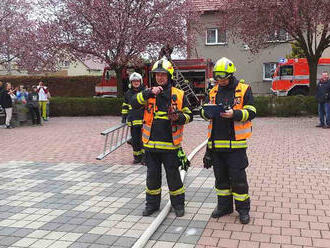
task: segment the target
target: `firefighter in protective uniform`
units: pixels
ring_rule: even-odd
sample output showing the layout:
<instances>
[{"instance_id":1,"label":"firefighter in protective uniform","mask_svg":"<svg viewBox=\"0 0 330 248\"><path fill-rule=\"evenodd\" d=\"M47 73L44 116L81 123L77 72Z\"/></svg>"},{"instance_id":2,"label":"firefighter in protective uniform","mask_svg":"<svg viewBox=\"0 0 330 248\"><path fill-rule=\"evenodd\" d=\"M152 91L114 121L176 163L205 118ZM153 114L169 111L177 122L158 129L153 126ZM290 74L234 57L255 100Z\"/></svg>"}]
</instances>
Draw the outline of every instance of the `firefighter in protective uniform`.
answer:
<instances>
[{"instance_id":1,"label":"firefighter in protective uniform","mask_svg":"<svg viewBox=\"0 0 330 248\"><path fill-rule=\"evenodd\" d=\"M233 212L233 198L234 200L236 209L239 213L240 223L247 224L250 220L249 214L250 208L250 197L248 193L248 183L245 169L248 167L248 160L246 152L247 146L247 140L251 135L252 129L251 120L255 118L257 109L253 106L254 102L250 85L240 83L233 75L236 70L234 63L228 59L223 57L216 62L213 70L213 74L216 84L211 90L206 100L207 104L222 104L226 112L220 112L211 117L209 112L202 108L201 115L204 119L210 121L208 129L208 144L206 153L203 160L205 168L213 167L215 178L215 187L218 199L217 206L210 217L217 218L229 214Z\"/></svg>"},{"instance_id":2,"label":"firefighter in protective uniform","mask_svg":"<svg viewBox=\"0 0 330 248\"><path fill-rule=\"evenodd\" d=\"M143 163L144 157L144 151L142 141L142 130L143 114L143 109L133 109L131 105L132 100L134 95L140 92L145 89L142 77L139 73L135 72L130 75L129 80L129 90L126 92L124 101L122 107L122 123L127 123L130 128L132 139L131 143L133 148L133 153L134 159L133 164Z\"/></svg>"},{"instance_id":3,"label":"firefighter in protective uniform","mask_svg":"<svg viewBox=\"0 0 330 248\"><path fill-rule=\"evenodd\" d=\"M152 79L155 86L149 89L143 91L134 96L132 104L133 108L139 108L144 107L144 117L143 124L142 139L145 151L145 161L147 168L146 193L146 205L142 216L148 216L159 210L161 199L161 185L162 187L161 165L163 164L165 169L170 195L171 204L177 217L184 216L184 211L185 189L179 173L180 159L180 152L182 152L181 144L183 137L183 133L184 125L192 121L193 115L189 108L183 91L172 86L174 69L171 63L165 59L161 59L154 64L152 70Z\"/></svg>"}]
</instances>

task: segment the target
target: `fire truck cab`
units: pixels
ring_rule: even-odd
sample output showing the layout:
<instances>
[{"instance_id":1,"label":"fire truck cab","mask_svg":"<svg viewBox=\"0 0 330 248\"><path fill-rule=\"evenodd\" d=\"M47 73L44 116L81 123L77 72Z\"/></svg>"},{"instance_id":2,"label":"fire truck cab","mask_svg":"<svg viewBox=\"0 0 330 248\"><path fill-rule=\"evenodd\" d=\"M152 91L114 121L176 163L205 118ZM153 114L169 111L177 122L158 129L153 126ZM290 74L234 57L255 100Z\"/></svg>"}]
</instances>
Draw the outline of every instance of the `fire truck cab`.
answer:
<instances>
[{"instance_id":1,"label":"fire truck cab","mask_svg":"<svg viewBox=\"0 0 330 248\"><path fill-rule=\"evenodd\" d=\"M110 67L105 67L103 73L102 78L100 83L98 83L95 87L95 92L96 96L101 97L117 97L117 80L115 71ZM125 93L128 89L129 81L129 75L134 72L137 72L141 74L143 78L144 85L148 87L149 85L149 76L150 64L146 64L140 67L129 67L122 70L121 78L123 83L123 89Z\"/></svg>"},{"instance_id":2,"label":"fire truck cab","mask_svg":"<svg viewBox=\"0 0 330 248\"><path fill-rule=\"evenodd\" d=\"M301 58L299 59L282 59L279 63L273 75L272 86L271 90L273 94L279 96L302 95L307 95L309 91L309 67L306 58ZM330 74L330 58L321 58L319 61L317 71L317 80L319 80L322 72L327 70Z\"/></svg>"},{"instance_id":3,"label":"fire truck cab","mask_svg":"<svg viewBox=\"0 0 330 248\"><path fill-rule=\"evenodd\" d=\"M209 80L212 76L213 64L211 60L207 59L187 59L183 60L173 60L174 68L180 72L189 83L191 87L198 99L202 102L205 96L205 93L207 89ZM117 97L117 80L115 72L109 67L105 67L102 78L100 83L96 85L95 90L96 96L103 97ZM143 76L144 85L147 87L151 87L151 74L152 64L145 64L138 67L133 67L127 68L122 71L123 88L124 92L128 89L128 85L129 75L135 71L139 73ZM178 76L175 71L174 75Z\"/></svg>"}]
</instances>

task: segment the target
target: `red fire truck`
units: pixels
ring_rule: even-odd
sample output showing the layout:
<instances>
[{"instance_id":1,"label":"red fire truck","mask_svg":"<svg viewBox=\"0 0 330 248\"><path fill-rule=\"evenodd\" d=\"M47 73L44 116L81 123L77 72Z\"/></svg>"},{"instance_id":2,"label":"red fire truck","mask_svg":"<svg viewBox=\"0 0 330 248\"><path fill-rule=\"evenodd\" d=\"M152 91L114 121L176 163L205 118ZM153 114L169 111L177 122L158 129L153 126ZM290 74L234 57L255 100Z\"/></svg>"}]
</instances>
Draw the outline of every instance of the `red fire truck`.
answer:
<instances>
[{"instance_id":1,"label":"red fire truck","mask_svg":"<svg viewBox=\"0 0 330 248\"><path fill-rule=\"evenodd\" d=\"M297 95L307 95L309 91L309 67L307 61L304 57L300 59L282 59L278 65L274 73L272 82L272 86L271 90L274 94L278 96ZM330 74L330 58L321 58L319 61L317 71L317 79L319 80L322 72L327 70Z\"/></svg>"},{"instance_id":2,"label":"red fire truck","mask_svg":"<svg viewBox=\"0 0 330 248\"><path fill-rule=\"evenodd\" d=\"M174 67L177 71L177 73L181 73L186 81L188 80L191 87L195 94L201 102L204 98L207 85L208 79L212 77L213 64L210 59L186 59L184 60L173 60ZM95 90L96 96L109 97L116 97L117 93L117 81L115 72L109 67L105 67L104 70L102 79L100 83L96 85ZM151 85L151 74L152 64L145 64L140 67L130 67L123 70L122 73L123 85L124 91L127 90L128 80L130 74L135 71L141 74L143 77L144 84L148 87L152 86Z\"/></svg>"}]
</instances>

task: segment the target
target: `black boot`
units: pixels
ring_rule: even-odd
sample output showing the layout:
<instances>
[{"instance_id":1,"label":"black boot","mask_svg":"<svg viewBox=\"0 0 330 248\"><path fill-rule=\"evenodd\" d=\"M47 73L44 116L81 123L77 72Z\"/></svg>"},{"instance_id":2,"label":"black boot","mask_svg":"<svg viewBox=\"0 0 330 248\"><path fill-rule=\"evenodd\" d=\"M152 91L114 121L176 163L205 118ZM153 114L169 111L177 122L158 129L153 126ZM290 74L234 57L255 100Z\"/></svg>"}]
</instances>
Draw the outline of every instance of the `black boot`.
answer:
<instances>
[{"instance_id":1,"label":"black boot","mask_svg":"<svg viewBox=\"0 0 330 248\"><path fill-rule=\"evenodd\" d=\"M249 211L247 210L243 210L239 211L239 217L241 224L248 224L250 221Z\"/></svg>"},{"instance_id":2,"label":"black boot","mask_svg":"<svg viewBox=\"0 0 330 248\"><path fill-rule=\"evenodd\" d=\"M235 200L236 211L239 213L239 217L241 224L248 224L250 220L249 212L250 210L250 198L247 199L243 201L239 201Z\"/></svg>"},{"instance_id":3,"label":"black boot","mask_svg":"<svg viewBox=\"0 0 330 248\"><path fill-rule=\"evenodd\" d=\"M184 206L175 206L177 207L173 207L176 217L180 217L184 216L185 211L184 210Z\"/></svg>"},{"instance_id":4,"label":"black boot","mask_svg":"<svg viewBox=\"0 0 330 248\"><path fill-rule=\"evenodd\" d=\"M233 213L233 197L231 196L218 196L218 203L211 215L212 218L219 218L226 215Z\"/></svg>"},{"instance_id":5,"label":"black boot","mask_svg":"<svg viewBox=\"0 0 330 248\"><path fill-rule=\"evenodd\" d=\"M223 208L218 209L218 205L214 210L211 215L212 218L219 218L223 216L228 215L232 213L233 213L233 209L229 209Z\"/></svg>"},{"instance_id":6,"label":"black boot","mask_svg":"<svg viewBox=\"0 0 330 248\"><path fill-rule=\"evenodd\" d=\"M151 195L147 193L146 196L146 205L144 210L143 211L142 215L144 216L148 216L152 215L152 214L160 209L161 195L162 194L156 195Z\"/></svg>"},{"instance_id":7,"label":"black boot","mask_svg":"<svg viewBox=\"0 0 330 248\"><path fill-rule=\"evenodd\" d=\"M159 210L159 206L158 208L145 207L145 209L143 211L142 215L145 216L149 216L153 214L155 212Z\"/></svg>"}]
</instances>

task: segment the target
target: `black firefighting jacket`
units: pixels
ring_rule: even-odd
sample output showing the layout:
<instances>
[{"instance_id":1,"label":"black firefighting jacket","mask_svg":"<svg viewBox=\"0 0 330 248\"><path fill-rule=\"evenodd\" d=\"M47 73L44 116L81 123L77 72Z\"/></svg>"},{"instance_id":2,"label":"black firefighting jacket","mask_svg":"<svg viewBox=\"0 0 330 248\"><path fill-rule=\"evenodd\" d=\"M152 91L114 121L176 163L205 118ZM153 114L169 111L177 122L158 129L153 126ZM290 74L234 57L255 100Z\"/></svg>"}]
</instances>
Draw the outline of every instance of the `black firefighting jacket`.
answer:
<instances>
[{"instance_id":1,"label":"black firefighting jacket","mask_svg":"<svg viewBox=\"0 0 330 248\"><path fill-rule=\"evenodd\" d=\"M232 119L220 117L213 118L213 125L210 141L220 140L223 141L230 141L229 147L225 148L217 148L214 150L225 152L229 152L233 149L231 145L233 143L235 143L235 138L234 121L241 121L243 117L242 111L238 110L234 110L234 115ZM231 77L228 85L223 87L219 86L219 90L216 96L216 104L222 104L228 108L233 108L235 99L235 91L238 84L238 80L234 77ZM244 95L243 106L249 105L252 106L254 105L254 99L252 93L251 87L249 87ZM246 121L250 121L255 118L257 112L250 109L245 109L250 113ZM206 120L210 120L210 117L201 108L201 117ZM204 102L209 103L209 95Z\"/></svg>"},{"instance_id":2,"label":"black firefighting jacket","mask_svg":"<svg viewBox=\"0 0 330 248\"><path fill-rule=\"evenodd\" d=\"M154 118L158 113L154 113L154 117L151 130L150 141L163 142L173 142L172 135L172 124L170 120L165 118ZM171 85L170 83L163 87L163 91L156 97L156 104L158 112L162 113L163 112L168 113L171 103ZM172 123L175 125L183 125L192 121L194 116L188 107L188 102L185 96L183 100L182 110L179 114L179 119L175 122ZM140 109L144 110L145 106L139 103L137 99L137 95L135 95L132 100L132 105L133 109ZM152 97L155 97L151 92L151 89L147 89L142 92L143 98L146 100ZM151 148L145 147L146 150L152 149L154 151L165 152L169 152L169 150L163 149Z\"/></svg>"},{"instance_id":3,"label":"black firefighting jacket","mask_svg":"<svg viewBox=\"0 0 330 248\"><path fill-rule=\"evenodd\" d=\"M131 87L125 94L125 98L123 103L122 106L122 112L121 110L122 116L122 123L126 122L128 126L131 126L142 125L143 120L144 110L140 108L141 109L136 109L132 108L132 104L133 96L138 93L145 89L144 85L137 88Z\"/></svg>"}]
</instances>

